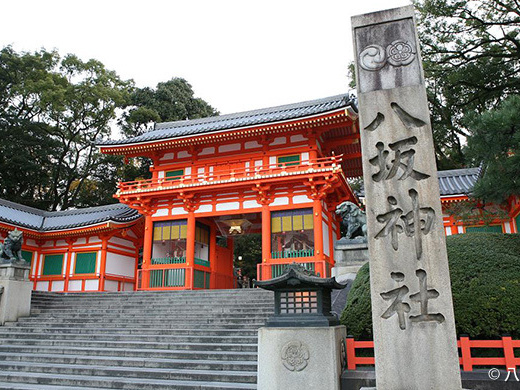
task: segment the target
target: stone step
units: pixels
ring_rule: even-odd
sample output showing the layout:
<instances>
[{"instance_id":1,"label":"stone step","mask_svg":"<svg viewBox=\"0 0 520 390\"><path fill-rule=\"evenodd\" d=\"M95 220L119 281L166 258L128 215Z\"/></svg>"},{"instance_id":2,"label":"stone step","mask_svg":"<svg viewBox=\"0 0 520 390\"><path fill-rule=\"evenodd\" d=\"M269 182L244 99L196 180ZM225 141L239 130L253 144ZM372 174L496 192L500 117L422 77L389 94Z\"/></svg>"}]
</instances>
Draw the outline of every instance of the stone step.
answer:
<instances>
[{"instance_id":1,"label":"stone step","mask_svg":"<svg viewBox=\"0 0 520 390\"><path fill-rule=\"evenodd\" d=\"M156 358L177 359L225 360L238 361L252 361L256 362L257 356L257 352L241 351L216 351L159 349L133 348L105 348L97 346L78 346L28 345L22 344L18 345L8 344L0 344L0 352L13 353L31 353L64 354L68 354L96 356L148 357L153 356Z\"/></svg>"},{"instance_id":2,"label":"stone step","mask_svg":"<svg viewBox=\"0 0 520 390\"><path fill-rule=\"evenodd\" d=\"M178 323L195 325L216 324L226 324L230 325L235 324L239 325L252 324L261 326L266 322L260 320L268 317L250 318L231 318L195 317L185 318L181 317L173 318L138 318L132 317L110 318L95 317L79 318L59 318L53 317L47 318L43 321L38 317L23 317L19 319L18 323L23 324L35 323L44 324L51 324L55 323L66 324L108 324L112 323L127 324L140 324L144 325L151 324L169 324Z\"/></svg>"},{"instance_id":3,"label":"stone step","mask_svg":"<svg viewBox=\"0 0 520 390\"><path fill-rule=\"evenodd\" d=\"M27 327L5 326L0 328L0 336L11 334L26 334L41 333L46 334L50 333L65 334L93 334L107 332L112 332L117 329L118 334L129 334L138 335L143 333L143 329L135 327L131 328L111 327L112 328L102 327L77 328L65 327ZM257 329L247 329L239 328L235 329L227 328L217 329L219 328L205 329L169 328L158 328L146 327L146 333L152 335L164 335L168 334L181 335L196 335L219 336L231 336L235 335L252 336L257 337Z\"/></svg>"},{"instance_id":4,"label":"stone step","mask_svg":"<svg viewBox=\"0 0 520 390\"><path fill-rule=\"evenodd\" d=\"M239 371L256 372L257 368L257 363L253 361L215 360L191 359L174 359L145 357L139 358L135 357L113 356L96 356L86 355L80 356L73 354L56 354L4 352L0 355L0 361L17 362L26 362L55 364L100 365L105 366L140 367L174 369L212 370L231 371Z\"/></svg>"},{"instance_id":5,"label":"stone step","mask_svg":"<svg viewBox=\"0 0 520 390\"><path fill-rule=\"evenodd\" d=\"M0 336L0 340L8 340L15 339L19 340L28 339L59 340L92 340L131 341L166 343L170 344L178 342L189 343L224 344L257 344L257 336L242 336L238 335L228 336L207 336L197 335L199 336L169 334L163 335L147 335L144 329L142 335L127 335L114 333L82 334L66 334L32 333L27 335L21 334L8 334Z\"/></svg>"},{"instance_id":6,"label":"stone step","mask_svg":"<svg viewBox=\"0 0 520 390\"><path fill-rule=\"evenodd\" d=\"M271 313L267 311L261 312L233 313L235 312L228 313L219 311L205 311L202 313L198 313L191 311L181 312L169 311L149 313L137 312L139 311L127 312L122 311L114 312L104 312L79 311L75 313L73 312L68 313L60 312L52 312L40 313L37 317L42 319L53 318L103 318L115 318L115 319L128 317L135 318L135 317L142 318L156 317L158 318L167 317L200 318L253 318L263 318L268 317Z\"/></svg>"},{"instance_id":7,"label":"stone step","mask_svg":"<svg viewBox=\"0 0 520 390\"><path fill-rule=\"evenodd\" d=\"M19 339L12 338L10 339L0 339L0 343L14 345L51 346L73 346L90 347L113 348L145 348L150 349L154 348L161 349L184 350L209 351L224 351L233 352L237 351L252 352L257 352L257 344L248 344L200 343L184 343L180 342L174 343L170 343L143 341L124 341L102 340L79 339L67 340L59 339L55 340L43 339L31 339L27 338Z\"/></svg>"},{"instance_id":8,"label":"stone step","mask_svg":"<svg viewBox=\"0 0 520 390\"><path fill-rule=\"evenodd\" d=\"M170 368L166 369L146 367L132 367L93 365L69 364L64 364L54 363L51 365L44 363L23 362L9 361L0 361L0 372L37 373L84 376L103 376L133 378L139 378L167 380L188 380L199 381L222 382L256 383L256 372L199 370Z\"/></svg>"},{"instance_id":9,"label":"stone step","mask_svg":"<svg viewBox=\"0 0 520 390\"><path fill-rule=\"evenodd\" d=\"M104 323L100 322L86 323L75 322L71 324L67 324L67 327L74 329L89 329L97 326L101 326L104 328L133 328L137 325L145 325L142 327L155 327L159 326L165 329L175 329L180 327L188 329L192 329L196 328L200 329L204 329L206 324L202 324L194 322L189 323L176 321L177 322L158 323L151 321L148 323L144 323L138 324L134 322L128 323L120 323L116 322L108 323ZM65 326L65 322L57 321L53 323L49 322L44 323L32 322L24 322L8 323L8 327L29 328L33 328L37 329L43 327L49 328L53 327L57 328ZM260 323L253 323L243 324L239 323L227 324L212 324L211 327L220 328L235 329L255 330L264 325L264 322Z\"/></svg>"},{"instance_id":10,"label":"stone step","mask_svg":"<svg viewBox=\"0 0 520 390\"><path fill-rule=\"evenodd\" d=\"M66 387L62 386L52 385L32 384L16 383L0 382L0 389L5 390L69 390L72 388L69 386ZM80 390L104 390L107 388L93 387L81 387Z\"/></svg>"},{"instance_id":11,"label":"stone step","mask_svg":"<svg viewBox=\"0 0 520 390\"><path fill-rule=\"evenodd\" d=\"M84 387L94 389L150 390L170 390L174 389L185 390L191 390L212 389L217 390L256 389L256 384L197 381L164 380L137 378L129 378L102 376L87 376L51 374L47 373L20 372L4 372L0 371L0 382L35 384L38 386L62 386L62 389L83 389Z\"/></svg>"}]
</instances>

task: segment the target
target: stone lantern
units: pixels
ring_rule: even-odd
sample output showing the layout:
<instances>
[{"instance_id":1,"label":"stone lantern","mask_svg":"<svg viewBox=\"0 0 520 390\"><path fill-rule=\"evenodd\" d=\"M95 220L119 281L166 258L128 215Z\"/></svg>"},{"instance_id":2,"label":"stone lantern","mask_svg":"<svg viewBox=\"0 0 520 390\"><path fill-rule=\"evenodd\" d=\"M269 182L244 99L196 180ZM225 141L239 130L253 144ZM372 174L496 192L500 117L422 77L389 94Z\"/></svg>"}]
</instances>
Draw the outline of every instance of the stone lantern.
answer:
<instances>
[{"instance_id":1,"label":"stone lantern","mask_svg":"<svg viewBox=\"0 0 520 390\"><path fill-rule=\"evenodd\" d=\"M256 281L255 285L264 289L274 291L275 295L275 314L268 319L266 327L324 327L340 325L337 316L331 313L331 289L341 289L347 286L337 282L334 278L321 278L296 263L292 263L285 268L285 272L281 276L265 281Z\"/></svg>"},{"instance_id":2,"label":"stone lantern","mask_svg":"<svg viewBox=\"0 0 520 390\"><path fill-rule=\"evenodd\" d=\"M345 349L346 328L339 324L338 318L331 311L331 289L340 289L346 286L336 282L335 278L323 279L312 273L301 266L295 263L288 265L281 276L268 280L255 282L256 286L273 291L275 295L275 313L258 332L258 390L282 389L289 390L312 389L321 389L340 390L340 375L345 367Z\"/></svg>"}]
</instances>

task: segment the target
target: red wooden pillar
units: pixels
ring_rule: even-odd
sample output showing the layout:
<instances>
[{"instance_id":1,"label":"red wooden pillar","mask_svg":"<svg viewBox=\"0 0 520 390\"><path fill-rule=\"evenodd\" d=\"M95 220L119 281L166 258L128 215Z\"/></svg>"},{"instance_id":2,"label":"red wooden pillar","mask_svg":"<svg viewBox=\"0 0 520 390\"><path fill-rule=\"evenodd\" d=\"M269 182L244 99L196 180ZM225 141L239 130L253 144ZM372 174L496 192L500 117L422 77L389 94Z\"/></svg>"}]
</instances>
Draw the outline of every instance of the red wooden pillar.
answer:
<instances>
[{"instance_id":1,"label":"red wooden pillar","mask_svg":"<svg viewBox=\"0 0 520 390\"><path fill-rule=\"evenodd\" d=\"M106 264L107 254L107 250L109 237L105 235L101 237L102 241L101 253L100 266L100 274L99 291L104 291L105 285Z\"/></svg>"},{"instance_id":2,"label":"red wooden pillar","mask_svg":"<svg viewBox=\"0 0 520 390\"><path fill-rule=\"evenodd\" d=\"M267 280L271 278L271 268L268 264L268 261L271 257L271 219L269 205L266 201L262 206L262 265L261 269L262 271L261 280Z\"/></svg>"},{"instance_id":3,"label":"red wooden pillar","mask_svg":"<svg viewBox=\"0 0 520 390\"><path fill-rule=\"evenodd\" d=\"M141 287L143 289L149 289L149 268L151 264L151 259L153 239L153 223L150 213L145 216L145 226L143 248L143 259Z\"/></svg>"},{"instance_id":4,"label":"red wooden pillar","mask_svg":"<svg viewBox=\"0 0 520 390\"><path fill-rule=\"evenodd\" d=\"M67 257L65 263L65 270L64 268L65 275L64 286L63 290L68 292L69 280L70 276L69 276L71 271L70 270L72 259L73 247L73 243L77 240L72 238L68 238L67 237L66 242L68 244L67 253Z\"/></svg>"},{"instance_id":5,"label":"red wooden pillar","mask_svg":"<svg viewBox=\"0 0 520 390\"><path fill-rule=\"evenodd\" d=\"M210 268L211 272L210 277L210 289L215 289L220 287L216 285L217 280L216 276L217 266L217 260L216 251L217 239L216 228L215 224L211 224L210 228L209 253Z\"/></svg>"},{"instance_id":6,"label":"red wooden pillar","mask_svg":"<svg viewBox=\"0 0 520 390\"><path fill-rule=\"evenodd\" d=\"M187 224L187 230L186 253L186 266L185 285L186 289L193 289L193 270L195 255L195 244L196 224L195 215L194 211L188 211Z\"/></svg>"},{"instance_id":7,"label":"red wooden pillar","mask_svg":"<svg viewBox=\"0 0 520 390\"><path fill-rule=\"evenodd\" d=\"M323 252L323 228L322 224L323 216L322 218L323 209L320 197L315 197L313 201L313 211L314 233L314 237L315 259L316 261L320 261L324 259Z\"/></svg>"}]
</instances>

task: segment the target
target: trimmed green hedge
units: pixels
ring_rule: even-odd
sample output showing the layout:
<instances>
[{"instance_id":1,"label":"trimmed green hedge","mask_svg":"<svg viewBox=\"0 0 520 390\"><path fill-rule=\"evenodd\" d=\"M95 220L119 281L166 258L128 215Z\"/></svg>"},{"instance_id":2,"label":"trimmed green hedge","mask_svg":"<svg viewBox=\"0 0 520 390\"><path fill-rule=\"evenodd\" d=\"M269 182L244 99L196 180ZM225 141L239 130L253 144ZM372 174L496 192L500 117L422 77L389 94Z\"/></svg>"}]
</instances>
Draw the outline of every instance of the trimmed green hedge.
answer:
<instances>
[{"instance_id":1,"label":"trimmed green hedge","mask_svg":"<svg viewBox=\"0 0 520 390\"><path fill-rule=\"evenodd\" d=\"M516 338L520 338L520 234L470 233L447 237L447 242L457 334L467 334L474 339L486 339L499 337L503 334L509 334ZM367 263L360 270L349 293L346 306L341 316L341 323L347 326L347 333L352 335L357 339L372 339L372 327L369 278L369 269Z\"/></svg>"}]
</instances>

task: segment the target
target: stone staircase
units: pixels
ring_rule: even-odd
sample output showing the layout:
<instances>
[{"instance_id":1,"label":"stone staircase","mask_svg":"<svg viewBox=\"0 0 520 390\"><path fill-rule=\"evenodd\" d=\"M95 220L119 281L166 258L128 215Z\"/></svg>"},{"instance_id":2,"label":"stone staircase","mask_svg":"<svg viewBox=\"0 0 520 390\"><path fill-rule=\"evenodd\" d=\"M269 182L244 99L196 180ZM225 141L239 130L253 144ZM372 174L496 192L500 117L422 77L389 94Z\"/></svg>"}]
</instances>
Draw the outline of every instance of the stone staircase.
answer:
<instances>
[{"instance_id":1,"label":"stone staircase","mask_svg":"<svg viewBox=\"0 0 520 390\"><path fill-rule=\"evenodd\" d=\"M0 389L36 389L40 390L87 389L255 389L257 364L257 330L273 311L273 296L271 292L255 289L237 290L210 290L188 291L61 294L33 291L31 316L0 328Z\"/></svg>"}]
</instances>

